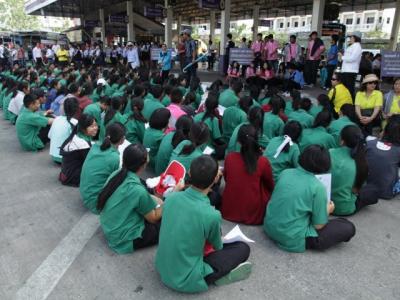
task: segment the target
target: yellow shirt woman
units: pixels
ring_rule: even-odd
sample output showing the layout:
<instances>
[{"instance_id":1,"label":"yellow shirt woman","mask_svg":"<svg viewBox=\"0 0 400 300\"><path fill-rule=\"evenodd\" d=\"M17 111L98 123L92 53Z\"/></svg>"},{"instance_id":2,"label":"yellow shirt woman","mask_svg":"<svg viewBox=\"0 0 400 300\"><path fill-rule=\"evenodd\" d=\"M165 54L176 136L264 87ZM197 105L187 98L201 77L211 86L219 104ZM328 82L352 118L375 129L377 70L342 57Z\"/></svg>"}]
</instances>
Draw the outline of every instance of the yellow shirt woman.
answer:
<instances>
[{"instance_id":1,"label":"yellow shirt woman","mask_svg":"<svg viewBox=\"0 0 400 300\"><path fill-rule=\"evenodd\" d=\"M368 97L366 93L361 91L357 92L355 100L355 105L360 107L361 110L366 109L373 109L376 107L382 107L383 105L383 96L382 92L378 90L374 90Z\"/></svg>"},{"instance_id":2,"label":"yellow shirt woman","mask_svg":"<svg viewBox=\"0 0 400 300\"><path fill-rule=\"evenodd\" d=\"M339 113L341 107L345 104L353 104L352 99L352 97L348 89L341 83L339 83L329 91L328 96L331 101L333 101L334 108L337 113Z\"/></svg>"}]
</instances>

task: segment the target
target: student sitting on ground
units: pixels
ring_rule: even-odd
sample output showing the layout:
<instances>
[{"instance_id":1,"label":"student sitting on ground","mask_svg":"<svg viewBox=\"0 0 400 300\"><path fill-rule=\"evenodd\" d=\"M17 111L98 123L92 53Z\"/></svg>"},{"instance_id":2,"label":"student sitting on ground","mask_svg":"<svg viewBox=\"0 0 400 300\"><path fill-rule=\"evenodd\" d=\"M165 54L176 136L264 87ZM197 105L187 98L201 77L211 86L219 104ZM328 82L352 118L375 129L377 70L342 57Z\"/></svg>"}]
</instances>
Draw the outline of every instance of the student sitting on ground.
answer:
<instances>
[{"instance_id":1,"label":"student sitting on ground","mask_svg":"<svg viewBox=\"0 0 400 300\"><path fill-rule=\"evenodd\" d=\"M262 156L262 152L258 142L256 129L251 125L243 125L240 129L238 135L238 141L241 146L240 153L233 152L228 155L225 160L224 168L225 188L223 193L221 211L224 219L235 222L247 224L262 224L265 212L265 209L274 188L274 183L271 166L267 158Z\"/></svg>"},{"instance_id":2,"label":"student sitting on ground","mask_svg":"<svg viewBox=\"0 0 400 300\"><path fill-rule=\"evenodd\" d=\"M115 123L108 126L106 130L106 136L102 144L94 144L91 148L87 156L83 165L80 180L80 192L84 206L94 213L98 214L97 207L97 202L98 196L110 175L115 171L119 169L120 159L120 155L117 148L124 142L125 136L125 129L123 125L119 123Z\"/></svg>"},{"instance_id":3,"label":"student sitting on ground","mask_svg":"<svg viewBox=\"0 0 400 300\"><path fill-rule=\"evenodd\" d=\"M282 109L281 102L281 98L278 96L273 96L269 103L269 106L270 104L272 110L269 112L265 113L263 127L263 131L269 140L270 139L281 135L283 130L284 124L283 120L280 118L279 113L280 115Z\"/></svg>"},{"instance_id":4,"label":"student sitting on ground","mask_svg":"<svg viewBox=\"0 0 400 300\"><path fill-rule=\"evenodd\" d=\"M300 151L303 152L305 148L313 144L321 145L327 149L336 148L336 142L333 136L326 131L331 122L332 117L330 111L324 110L318 114L314 121L312 128L307 128L303 130L302 136L299 143Z\"/></svg>"},{"instance_id":5,"label":"student sitting on ground","mask_svg":"<svg viewBox=\"0 0 400 300\"><path fill-rule=\"evenodd\" d=\"M367 179L368 175L368 167L366 157L366 152L364 140L360 128L354 125L347 125L341 132L341 148L329 149L331 161L332 186L331 199L335 205L334 215L351 215L365 206L377 203L377 189L371 186L363 186Z\"/></svg>"},{"instance_id":6,"label":"student sitting on ground","mask_svg":"<svg viewBox=\"0 0 400 300\"><path fill-rule=\"evenodd\" d=\"M225 143L228 143L231 136L236 127L241 124L247 121L247 115L251 105L252 105L253 100L250 96L245 96L240 98L238 104L230 107L225 110L222 119L222 129L223 135L222 137Z\"/></svg>"},{"instance_id":7,"label":"student sitting on ground","mask_svg":"<svg viewBox=\"0 0 400 300\"><path fill-rule=\"evenodd\" d=\"M236 79L232 79L230 83L230 87L219 94L219 98L218 100L220 105L226 108L233 106L237 104L239 99L239 94L242 90L243 89L243 85L240 80Z\"/></svg>"},{"instance_id":8,"label":"student sitting on ground","mask_svg":"<svg viewBox=\"0 0 400 300\"><path fill-rule=\"evenodd\" d=\"M146 120L149 120L151 116L154 111L160 108L164 108L164 106L161 102L161 101L163 97L163 89L161 85L152 85L150 91L145 97L144 104L144 109L143 107L142 113Z\"/></svg>"},{"instance_id":9,"label":"student sitting on ground","mask_svg":"<svg viewBox=\"0 0 400 300\"><path fill-rule=\"evenodd\" d=\"M123 151L123 164L122 169L111 174L105 186L98 196L97 209L100 213L100 224L110 248L118 254L124 254L133 252L135 250L157 244L159 234L160 222L162 211L162 200L150 195L146 189L142 184L139 176L145 170L148 160L148 154L145 148L140 144L131 144Z\"/></svg>"},{"instance_id":10,"label":"student sitting on ground","mask_svg":"<svg viewBox=\"0 0 400 300\"><path fill-rule=\"evenodd\" d=\"M393 116L389 118L382 137L380 140L367 141L367 158L369 170L369 173L367 181L367 185L371 185L378 189L378 197L384 199L391 199L400 193L400 185L398 172L400 163L400 116Z\"/></svg>"},{"instance_id":11,"label":"student sitting on ground","mask_svg":"<svg viewBox=\"0 0 400 300\"><path fill-rule=\"evenodd\" d=\"M357 120L356 118L355 109L353 105L351 104L344 104L340 109L339 114L339 118L336 120L332 121L327 130L334 138L336 142L336 147L340 147L340 143L341 139L340 135L343 128L349 125L356 125Z\"/></svg>"},{"instance_id":12,"label":"student sitting on ground","mask_svg":"<svg viewBox=\"0 0 400 300\"><path fill-rule=\"evenodd\" d=\"M145 131L145 124L147 121L143 116L142 112L144 105L144 100L140 97L136 97L131 99L129 103L131 104L131 113L130 113L126 123L124 124L126 128L126 138L131 144L141 143L142 145Z\"/></svg>"},{"instance_id":13,"label":"student sitting on ground","mask_svg":"<svg viewBox=\"0 0 400 300\"><path fill-rule=\"evenodd\" d=\"M12 124L15 124L16 120L24 106L24 96L30 93L30 88L28 82L24 81L23 81L18 84L18 89L13 95L13 97L10 101L7 109L8 109L8 118Z\"/></svg>"},{"instance_id":14,"label":"student sitting on ground","mask_svg":"<svg viewBox=\"0 0 400 300\"><path fill-rule=\"evenodd\" d=\"M318 114L319 113L324 110L327 110L333 113L329 98L326 94L320 94L317 98L317 105L312 105L309 111L309 114L313 116L315 119ZM335 115L337 113L335 112L334 112Z\"/></svg>"},{"instance_id":15,"label":"student sitting on ground","mask_svg":"<svg viewBox=\"0 0 400 300\"><path fill-rule=\"evenodd\" d=\"M113 97L115 98L111 98L110 106L108 108L105 114L103 122L99 125L99 141L102 142L105 136L105 131L106 127L114 123L118 122L122 124L126 124L126 116L122 115L121 111L124 109L123 106L123 101L124 101L122 97Z\"/></svg>"},{"instance_id":16,"label":"student sitting on ground","mask_svg":"<svg viewBox=\"0 0 400 300\"><path fill-rule=\"evenodd\" d=\"M211 190L214 184L219 181L221 174L218 170L218 163L209 156L200 156L192 162L190 169L190 178L191 186L183 192L173 193L166 198L163 210L163 217L155 263L156 269L160 275L162 282L169 287L178 291L192 293L206 291L211 284L221 285L248 278L251 271L251 263L247 262L250 252L249 246L241 241L229 244L223 244L221 237L221 225L222 219L220 213L210 205L207 195ZM214 251L204 257L204 249L206 244L211 245Z\"/></svg>"},{"instance_id":17,"label":"student sitting on ground","mask_svg":"<svg viewBox=\"0 0 400 300\"><path fill-rule=\"evenodd\" d=\"M168 166L170 159L172 153L178 144L184 140L189 140L189 135L191 127L193 123L193 119L186 115L182 115L178 120L175 125L176 126L176 130L165 135L162 140L160 144L159 149L156 156L155 167L155 174L158 176L166 170Z\"/></svg>"},{"instance_id":18,"label":"student sitting on ground","mask_svg":"<svg viewBox=\"0 0 400 300\"><path fill-rule=\"evenodd\" d=\"M102 124L102 113L107 111L111 104L111 99L107 96L102 96L99 100L98 102L93 103L86 106L83 112L84 113L88 115L93 116L95 119L97 124Z\"/></svg>"},{"instance_id":19,"label":"student sitting on ground","mask_svg":"<svg viewBox=\"0 0 400 300\"><path fill-rule=\"evenodd\" d=\"M93 117L82 113L77 125L69 136L60 147L60 153L62 157L62 163L59 178L62 184L72 186L79 186L82 167L88 153L92 145L92 139L96 136L98 129L98 125Z\"/></svg>"},{"instance_id":20,"label":"student sitting on ground","mask_svg":"<svg viewBox=\"0 0 400 300\"><path fill-rule=\"evenodd\" d=\"M271 165L273 174L274 182L276 183L281 173L285 170L290 168L294 168L298 167L298 159L300 155L300 151L298 146L298 142L301 136L302 132L302 128L299 122L295 121L289 121L285 126L283 132L283 136L276 137L271 139L263 155L268 158Z\"/></svg>"},{"instance_id":21,"label":"student sitting on ground","mask_svg":"<svg viewBox=\"0 0 400 300\"><path fill-rule=\"evenodd\" d=\"M282 172L267 207L266 214L264 221L264 229L267 235L278 244L279 247L290 252L303 252L307 249L311 249L324 250L342 242L348 242L355 234L355 226L349 221L343 218L328 220L328 215L334 211L334 205L332 201L328 201L325 186L314 176L317 174L323 174L329 172L331 165L329 154L327 150L320 146L316 145L311 145L301 155L299 159L299 167L295 169L288 169Z\"/></svg>"},{"instance_id":22,"label":"student sitting on ground","mask_svg":"<svg viewBox=\"0 0 400 300\"><path fill-rule=\"evenodd\" d=\"M292 105L293 111L287 114L289 120L292 120L297 121L302 125L303 129L312 127L314 120L314 119L308 112L311 107L311 103L312 104L310 99L306 98L301 99L301 98L297 96L293 98Z\"/></svg>"},{"instance_id":23,"label":"student sitting on ground","mask_svg":"<svg viewBox=\"0 0 400 300\"><path fill-rule=\"evenodd\" d=\"M49 152L54 162L61 164L62 160L62 156L60 154L60 147L64 142L70 135L74 127L78 124L78 120L76 119L76 115L79 109L79 104L77 98L68 98L64 103L64 110L65 116L60 116L56 117L49 131L48 136L50 140L50 150Z\"/></svg>"},{"instance_id":24,"label":"student sitting on ground","mask_svg":"<svg viewBox=\"0 0 400 300\"><path fill-rule=\"evenodd\" d=\"M43 116L43 114L37 112L40 107L40 103L38 99L33 95L28 94L24 98L23 102L24 106L17 120L16 125L16 130L18 138L22 148L27 151L37 151L43 149L45 145L48 141L48 134L50 126L53 122L54 118L47 118L46 116L50 112L46 112Z\"/></svg>"},{"instance_id":25,"label":"student sitting on ground","mask_svg":"<svg viewBox=\"0 0 400 300\"><path fill-rule=\"evenodd\" d=\"M171 115L169 110L165 108L159 108L152 113L149 124L149 128L146 129L144 134L143 143L144 147L149 148L149 165L154 171L156 157L162 140L165 134L165 130L167 129L169 120Z\"/></svg>"},{"instance_id":26,"label":"student sitting on ground","mask_svg":"<svg viewBox=\"0 0 400 300\"><path fill-rule=\"evenodd\" d=\"M183 97L182 93L178 88L174 88L171 93L171 104L166 108L170 111L171 115L169 122L168 129L168 131L172 131L175 130L175 124L178 119L183 115L186 115L186 113L182 108L182 101Z\"/></svg>"}]
</instances>

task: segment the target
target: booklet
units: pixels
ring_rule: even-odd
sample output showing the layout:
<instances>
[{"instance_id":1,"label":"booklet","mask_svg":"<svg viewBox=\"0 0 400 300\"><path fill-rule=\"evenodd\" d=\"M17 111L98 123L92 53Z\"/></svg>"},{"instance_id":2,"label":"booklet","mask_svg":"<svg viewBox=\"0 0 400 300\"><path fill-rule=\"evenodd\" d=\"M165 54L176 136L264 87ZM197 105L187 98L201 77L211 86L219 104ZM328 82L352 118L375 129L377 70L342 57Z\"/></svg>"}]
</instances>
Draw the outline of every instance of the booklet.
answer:
<instances>
[{"instance_id":1,"label":"booklet","mask_svg":"<svg viewBox=\"0 0 400 300\"><path fill-rule=\"evenodd\" d=\"M240 225L236 225L233 229L222 238L223 243L231 243L240 241L243 242L250 243L254 243L255 241L250 239L246 236L244 235L239 226Z\"/></svg>"},{"instance_id":2,"label":"booklet","mask_svg":"<svg viewBox=\"0 0 400 300\"><path fill-rule=\"evenodd\" d=\"M329 174L319 174L315 175L318 180L323 184L326 190L327 196L327 198L328 204L331 199L331 186L332 176L329 172Z\"/></svg>"}]
</instances>

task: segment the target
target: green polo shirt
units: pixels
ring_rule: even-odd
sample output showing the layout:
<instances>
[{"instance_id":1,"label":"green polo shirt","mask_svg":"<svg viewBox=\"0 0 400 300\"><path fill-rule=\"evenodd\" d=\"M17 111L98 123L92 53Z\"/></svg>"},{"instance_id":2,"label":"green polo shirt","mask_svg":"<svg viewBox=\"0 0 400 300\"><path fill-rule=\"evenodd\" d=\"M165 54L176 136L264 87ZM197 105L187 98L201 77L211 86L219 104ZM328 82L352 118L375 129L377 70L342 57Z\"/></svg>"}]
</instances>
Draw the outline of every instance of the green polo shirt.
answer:
<instances>
[{"instance_id":1,"label":"green polo shirt","mask_svg":"<svg viewBox=\"0 0 400 300\"><path fill-rule=\"evenodd\" d=\"M153 169L154 169L156 156L158 152L160 145L161 142L164 136L164 134L162 130L160 130L149 127L145 131L143 140L143 144L145 148L149 148L150 149L149 154L149 166Z\"/></svg>"},{"instance_id":2,"label":"green polo shirt","mask_svg":"<svg viewBox=\"0 0 400 300\"><path fill-rule=\"evenodd\" d=\"M171 104L171 100L169 96L168 95L164 95L163 99L162 99L161 103L166 107Z\"/></svg>"},{"instance_id":3,"label":"green polo shirt","mask_svg":"<svg viewBox=\"0 0 400 300\"><path fill-rule=\"evenodd\" d=\"M98 196L110 175L115 171L119 169L120 158L118 150L111 146L109 149L102 151L99 144L94 144L91 148L84 162L81 173L79 190L84 204L91 212L98 214L97 207L96 209Z\"/></svg>"},{"instance_id":4,"label":"green polo shirt","mask_svg":"<svg viewBox=\"0 0 400 300\"><path fill-rule=\"evenodd\" d=\"M308 128L303 130L301 138L299 143L300 151L303 152L305 148L311 145L316 144L324 147L327 149L335 148L336 146L336 142L332 135L330 135L324 127L320 126L321 127L312 128Z\"/></svg>"},{"instance_id":5,"label":"green polo shirt","mask_svg":"<svg viewBox=\"0 0 400 300\"><path fill-rule=\"evenodd\" d=\"M164 172L168 166L171 156L173 150L172 141L175 132L171 132L169 133L163 137L158 150L155 161L155 173L157 176Z\"/></svg>"},{"instance_id":6,"label":"green polo shirt","mask_svg":"<svg viewBox=\"0 0 400 300\"><path fill-rule=\"evenodd\" d=\"M291 121L297 121L302 125L303 129L306 128L311 128L313 124L314 120L314 118L304 110L302 109L298 109L297 111L293 111L288 114L288 120Z\"/></svg>"},{"instance_id":7,"label":"green polo shirt","mask_svg":"<svg viewBox=\"0 0 400 300\"><path fill-rule=\"evenodd\" d=\"M142 113L146 120L150 120L150 118L153 112L158 109L160 108L164 108L164 105L157 99L155 99L149 92L145 98L144 103L144 107L142 111Z\"/></svg>"},{"instance_id":8,"label":"green polo shirt","mask_svg":"<svg viewBox=\"0 0 400 300\"><path fill-rule=\"evenodd\" d=\"M233 106L235 106L238 102L239 98L238 97L232 89L229 88L225 90L219 95L219 103L220 105L225 107L226 108Z\"/></svg>"},{"instance_id":9,"label":"green polo shirt","mask_svg":"<svg viewBox=\"0 0 400 300\"><path fill-rule=\"evenodd\" d=\"M206 241L212 245L215 250L220 250L223 246L221 238L221 215L215 208L211 206L207 196L192 188L189 188L183 192L173 193L167 197L163 209L163 216L155 262L155 266L164 284L173 289L182 292L194 293L208 290L208 286L204 279L208 275L214 272L212 267L203 261L204 249Z\"/></svg>"},{"instance_id":10,"label":"green polo shirt","mask_svg":"<svg viewBox=\"0 0 400 300\"><path fill-rule=\"evenodd\" d=\"M328 128L328 132L334 137L336 144L337 147L340 147L341 137L340 137L342 129L347 126L349 125L353 125L358 126L350 120L347 116L343 116L333 121Z\"/></svg>"},{"instance_id":11,"label":"green polo shirt","mask_svg":"<svg viewBox=\"0 0 400 300\"><path fill-rule=\"evenodd\" d=\"M185 168L187 176L190 169L190 164L191 166L192 161L203 154L202 151L201 146L203 145L199 145L192 153L188 154L181 154L183 148L187 145L191 144L191 142L187 140L185 140L180 143L177 146L173 151L171 155L170 161L175 160L181 163Z\"/></svg>"},{"instance_id":12,"label":"green polo shirt","mask_svg":"<svg viewBox=\"0 0 400 300\"><path fill-rule=\"evenodd\" d=\"M140 181L140 179L135 173L128 171L127 176L120 186L117 188L107 201L103 209L100 214L100 223L108 244L112 250L119 254L130 253L134 251L133 244L134 239L141 238L144 227L144 216L153 210L157 205ZM119 172L117 171L110 176L109 180Z\"/></svg>"},{"instance_id":13,"label":"green polo shirt","mask_svg":"<svg viewBox=\"0 0 400 300\"><path fill-rule=\"evenodd\" d=\"M100 106L99 103L93 103L91 104L90 104L84 108L83 113L84 113L91 116L95 118L97 124L100 125L102 122L102 118L101 117L102 111Z\"/></svg>"},{"instance_id":14,"label":"green polo shirt","mask_svg":"<svg viewBox=\"0 0 400 300\"><path fill-rule=\"evenodd\" d=\"M39 133L42 127L46 127L48 124L48 119L44 116L42 114L33 112L29 109L23 108L20 113L16 123L16 130L19 141L23 149L29 151L36 151L45 147L43 143L38 136Z\"/></svg>"},{"instance_id":15,"label":"green polo shirt","mask_svg":"<svg viewBox=\"0 0 400 300\"><path fill-rule=\"evenodd\" d=\"M100 123L99 130L100 131L99 136L99 141L103 141L106 133L106 127L117 122L122 123L120 124L125 124L127 119L126 116L122 115L119 111L117 111L111 120L108 121L106 125L104 122L102 122Z\"/></svg>"},{"instance_id":16,"label":"green polo shirt","mask_svg":"<svg viewBox=\"0 0 400 300\"><path fill-rule=\"evenodd\" d=\"M308 113L315 118L316 118L316 117L323 109L323 107L318 105L312 105Z\"/></svg>"},{"instance_id":17,"label":"green polo shirt","mask_svg":"<svg viewBox=\"0 0 400 300\"><path fill-rule=\"evenodd\" d=\"M211 146L215 140L220 139L222 136L220 130L218 118L214 117L214 118L207 117L204 121L203 118L205 111L194 116L194 122L198 123L200 122L204 122L207 126L209 129L210 133L210 137L208 143Z\"/></svg>"},{"instance_id":18,"label":"green polo shirt","mask_svg":"<svg viewBox=\"0 0 400 300\"><path fill-rule=\"evenodd\" d=\"M356 165L354 159L350 155L350 150L347 146L334 149L330 149L332 182L331 199L335 204L334 215L348 215L354 213L355 209L356 195L352 191L352 190L356 175Z\"/></svg>"},{"instance_id":19,"label":"green polo shirt","mask_svg":"<svg viewBox=\"0 0 400 300\"><path fill-rule=\"evenodd\" d=\"M289 169L282 172L278 182L275 186L273 193L267 207L263 226L266 233L269 237L277 243L279 247L287 251L294 252L305 252L305 241L307 237L317 237L318 235L314 225L326 224L328 221L326 190L322 183L311 173L299 167L295 169Z\"/></svg>"},{"instance_id":20,"label":"green polo shirt","mask_svg":"<svg viewBox=\"0 0 400 300\"><path fill-rule=\"evenodd\" d=\"M276 151L282 143L284 141L284 137L280 136L281 137L276 137L271 139L268 146L265 150L263 155L268 158L272 168L273 176L275 182L278 182L279 176L284 170L298 167L298 159L300 155L300 151L298 145L294 143L289 148L288 152L282 151L277 158L274 158Z\"/></svg>"},{"instance_id":21,"label":"green polo shirt","mask_svg":"<svg viewBox=\"0 0 400 300\"><path fill-rule=\"evenodd\" d=\"M223 115L222 122L223 139L227 144L233 132L238 125L243 123L247 121L247 116L245 112L237 105L229 107L225 110Z\"/></svg>"},{"instance_id":22,"label":"green polo shirt","mask_svg":"<svg viewBox=\"0 0 400 300\"><path fill-rule=\"evenodd\" d=\"M226 155L232 152L240 152L241 147L237 140L238 134L239 131L242 125L249 124L249 122L245 122L237 126L233 132L229 141L228 146L226 150ZM263 148L267 148L269 141L268 137L264 134L260 135L262 136L259 136L258 142L261 147Z\"/></svg>"},{"instance_id":23,"label":"green polo shirt","mask_svg":"<svg viewBox=\"0 0 400 300\"><path fill-rule=\"evenodd\" d=\"M143 142L144 135L145 131L145 123L142 122L133 118L129 117L129 118L125 124L126 132L126 138L130 143L134 144L138 143L142 144Z\"/></svg>"},{"instance_id":24,"label":"green polo shirt","mask_svg":"<svg viewBox=\"0 0 400 300\"><path fill-rule=\"evenodd\" d=\"M3 116L5 120L10 120L12 119L12 115L15 115L9 111L8 108L12 98L13 98L13 93L11 92L4 96L3 101Z\"/></svg>"},{"instance_id":25,"label":"green polo shirt","mask_svg":"<svg viewBox=\"0 0 400 300\"><path fill-rule=\"evenodd\" d=\"M265 135L270 139L279 136L283 133L284 123L281 118L277 115L276 115L271 112L267 112L264 117L263 130Z\"/></svg>"}]
</instances>

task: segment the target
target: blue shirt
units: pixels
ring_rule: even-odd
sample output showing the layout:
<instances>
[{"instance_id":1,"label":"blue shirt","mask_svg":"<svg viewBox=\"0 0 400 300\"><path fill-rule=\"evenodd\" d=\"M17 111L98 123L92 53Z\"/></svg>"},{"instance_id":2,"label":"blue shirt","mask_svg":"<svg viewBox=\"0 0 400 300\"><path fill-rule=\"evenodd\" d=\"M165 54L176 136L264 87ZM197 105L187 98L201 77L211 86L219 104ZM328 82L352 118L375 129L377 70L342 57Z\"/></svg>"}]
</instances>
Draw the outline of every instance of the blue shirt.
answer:
<instances>
[{"instance_id":1,"label":"blue shirt","mask_svg":"<svg viewBox=\"0 0 400 300\"><path fill-rule=\"evenodd\" d=\"M290 79L291 79L295 82L299 84L301 87L302 88L303 88L305 83L303 75L304 74L300 71L297 70L295 71L291 74Z\"/></svg>"},{"instance_id":2,"label":"blue shirt","mask_svg":"<svg viewBox=\"0 0 400 300\"><path fill-rule=\"evenodd\" d=\"M172 51L168 50L165 52L160 51L159 58L158 62L163 64L162 69L163 71L167 71L171 69L171 52Z\"/></svg>"},{"instance_id":3,"label":"blue shirt","mask_svg":"<svg viewBox=\"0 0 400 300\"><path fill-rule=\"evenodd\" d=\"M329 50L328 55L328 65L337 65L338 63L338 46L336 45L332 45Z\"/></svg>"}]
</instances>

